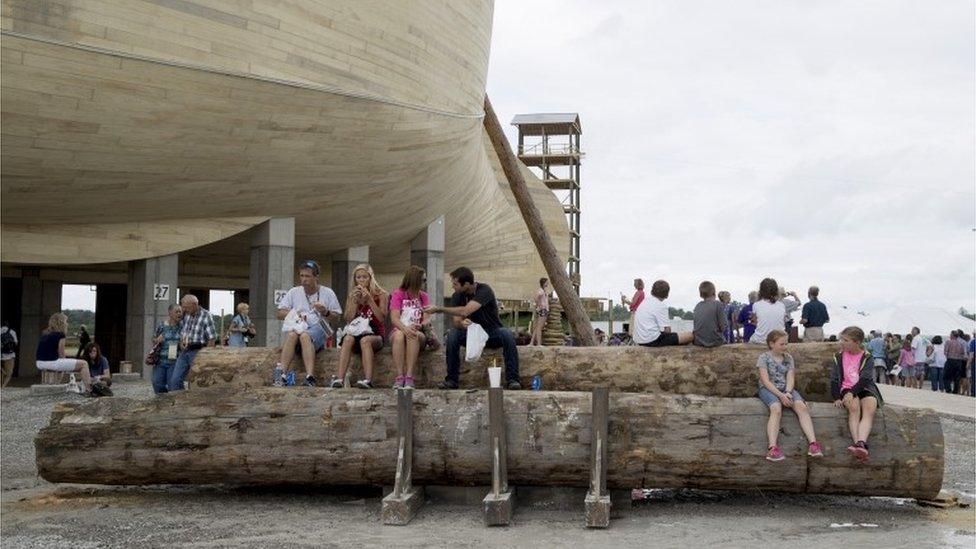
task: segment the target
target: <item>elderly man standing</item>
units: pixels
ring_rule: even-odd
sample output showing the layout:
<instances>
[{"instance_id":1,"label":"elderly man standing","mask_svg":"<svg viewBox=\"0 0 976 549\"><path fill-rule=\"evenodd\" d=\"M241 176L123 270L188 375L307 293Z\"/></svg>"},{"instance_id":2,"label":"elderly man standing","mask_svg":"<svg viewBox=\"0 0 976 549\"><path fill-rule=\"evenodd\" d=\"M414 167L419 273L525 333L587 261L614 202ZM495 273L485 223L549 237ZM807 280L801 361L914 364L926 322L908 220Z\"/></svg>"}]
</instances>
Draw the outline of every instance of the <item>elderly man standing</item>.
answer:
<instances>
[{"instance_id":1,"label":"elderly man standing","mask_svg":"<svg viewBox=\"0 0 976 549\"><path fill-rule=\"evenodd\" d=\"M337 297L333 290L318 283L320 271L319 265L314 260L306 260L300 264L298 273L300 282L299 286L291 288L278 304L277 318L284 321L294 310L294 320L298 321L296 328L286 331L282 344L280 360L273 373L273 384L277 386L294 385L294 377L288 375L293 357L297 351L301 354L306 375L303 385L316 387L316 379L313 374L315 356L316 352L324 347L326 339L332 332L342 313Z\"/></svg>"},{"instance_id":2,"label":"elderly man standing","mask_svg":"<svg viewBox=\"0 0 976 549\"><path fill-rule=\"evenodd\" d=\"M205 346L212 347L216 344L216 332L211 314L206 310L200 307L198 298L191 294L186 294L181 298L180 303L183 315L180 325L180 346L182 351L179 355L170 375L167 387L168 392L183 390L183 384L189 370L199 350Z\"/></svg>"},{"instance_id":3,"label":"elderly man standing","mask_svg":"<svg viewBox=\"0 0 976 549\"><path fill-rule=\"evenodd\" d=\"M820 289L816 286L811 286L808 291L808 295L809 301L803 305L800 322L804 327L804 331L803 342L819 342L824 340L823 325L829 322L829 316L825 305L818 298Z\"/></svg>"}]
</instances>

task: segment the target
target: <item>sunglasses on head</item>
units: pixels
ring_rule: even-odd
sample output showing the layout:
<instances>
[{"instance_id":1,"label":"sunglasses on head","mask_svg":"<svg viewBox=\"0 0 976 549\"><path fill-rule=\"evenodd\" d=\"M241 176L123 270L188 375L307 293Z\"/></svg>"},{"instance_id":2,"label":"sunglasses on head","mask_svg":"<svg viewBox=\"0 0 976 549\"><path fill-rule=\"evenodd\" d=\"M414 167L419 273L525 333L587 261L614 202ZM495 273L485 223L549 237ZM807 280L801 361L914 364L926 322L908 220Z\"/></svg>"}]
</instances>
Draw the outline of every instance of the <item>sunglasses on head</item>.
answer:
<instances>
[{"instance_id":1,"label":"sunglasses on head","mask_svg":"<svg viewBox=\"0 0 976 549\"><path fill-rule=\"evenodd\" d=\"M300 269L311 269L316 277L320 272L319 266L316 261L310 260L306 260L300 265Z\"/></svg>"}]
</instances>

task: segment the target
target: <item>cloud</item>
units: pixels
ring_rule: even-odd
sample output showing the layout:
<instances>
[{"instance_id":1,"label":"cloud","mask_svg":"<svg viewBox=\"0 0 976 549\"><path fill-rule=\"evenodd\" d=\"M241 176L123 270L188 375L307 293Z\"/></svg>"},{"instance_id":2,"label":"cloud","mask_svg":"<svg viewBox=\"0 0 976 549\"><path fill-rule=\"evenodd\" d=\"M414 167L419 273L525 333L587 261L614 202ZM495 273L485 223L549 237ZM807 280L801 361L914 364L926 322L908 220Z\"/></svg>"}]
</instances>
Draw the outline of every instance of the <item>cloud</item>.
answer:
<instances>
[{"instance_id":1,"label":"cloud","mask_svg":"<svg viewBox=\"0 0 976 549\"><path fill-rule=\"evenodd\" d=\"M976 9L971 2L949 1L932 4L903 1L867 2L592 2L581 0L524 3L497 1L488 86L493 103L503 118L523 112L580 112L583 127L582 274L584 294L617 296L636 277L669 279L675 306L690 307L697 301L697 282L709 278L741 299L767 275L799 290L818 283L827 301L865 309L915 302L976 310L976 108Z\"/></svg>"}]
</instances>

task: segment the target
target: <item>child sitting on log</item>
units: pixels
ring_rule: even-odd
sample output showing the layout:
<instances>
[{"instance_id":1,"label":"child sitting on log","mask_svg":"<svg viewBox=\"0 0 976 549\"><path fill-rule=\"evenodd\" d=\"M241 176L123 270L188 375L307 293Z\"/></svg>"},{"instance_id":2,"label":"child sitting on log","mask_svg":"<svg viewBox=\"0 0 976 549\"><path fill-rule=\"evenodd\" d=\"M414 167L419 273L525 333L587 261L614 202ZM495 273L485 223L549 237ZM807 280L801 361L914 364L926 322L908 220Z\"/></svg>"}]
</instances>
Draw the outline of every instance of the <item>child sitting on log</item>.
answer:
<instances>
[{"instance_id":1,"label":"child sitting on log","mask_svg":"<svg viewBox=\"0 0 976 549\"><path fill-rule=\"evenodd\" d=\"M835 355L830 380L832 396L835 400L835 406L847 408L849 416L848 422L853 443L846 448L861 462L867 462L869 458L868 437L872 428L875 412L883 403L880 392L874 381L870 357L862 348L865 333L860 328L851 326L844 329L840 334L842 352Z\"/></svg>"},{"instance_id":2,"label":"child sitting on log","mask_svg":"<svg viewBox=\"0 0 976 549\"><path fill-rule=\"evenodd\" d=\"M767 424L768 449L766 459L772 461L780 461L786 458L778 444L778 438L783 407L792 409L796 413L802 430L808 441L808 456L815 457L822 457L822 447L817 441L809 409L800 393L795 388L795 364L792 356L786 352L788 341L787 334L781 330L772 330L767 337L768 351L761 354L756 364L759 370L759 385L758 396L769 409L769 418Z\"/></svg>"},{"instance_id":3,"label":"child sitting on log","mask_svg":"<svg viewBox=\"0 0 976 549\"><path fill-rule=\"evenodd\" d=\"M669 284L663 280L657 280L652 286L651 293L652 297L641 302L634 315L634 322L633 341L639 345L649 347L683 345L693 342L693 332L672 332L669 317L669 308L666 300L669 296L670 288Z\"/></svg>"},{"instance_id":4,"label":"child sitting on log","mask_svg":"<svg viewBox=\"0 0 976 549\"><path fill-rule=\"evenodd\" d=\"M725 303L717 299L715 285L709 281L703 281L699 287L699 292L702 299L695 307L693 315L693 343L698 346L709 347L717 347L726 342L726 331L729 326L725 312Z\"/></svg>"}]
</instances>

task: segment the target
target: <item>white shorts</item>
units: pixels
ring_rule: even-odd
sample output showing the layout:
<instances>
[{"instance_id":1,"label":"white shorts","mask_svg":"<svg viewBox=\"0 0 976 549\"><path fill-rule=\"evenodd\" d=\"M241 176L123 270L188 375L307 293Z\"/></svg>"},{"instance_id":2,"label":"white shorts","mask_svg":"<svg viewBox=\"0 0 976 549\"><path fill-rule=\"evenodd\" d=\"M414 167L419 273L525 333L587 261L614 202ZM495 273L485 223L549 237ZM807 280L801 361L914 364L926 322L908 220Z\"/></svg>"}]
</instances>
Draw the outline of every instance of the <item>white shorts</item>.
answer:
<instances>
[{"instance_id":1,"label":"white shorts","mask_svg":"<svg viewBox=\"0 0 976 549\"><path fill-rule=\"evenodd\" d=\"M62 372L71 372L76 371L77 359L64 358L60 358L52 361L36 361L37 369Z\"/></svg>"}]
</instances>

